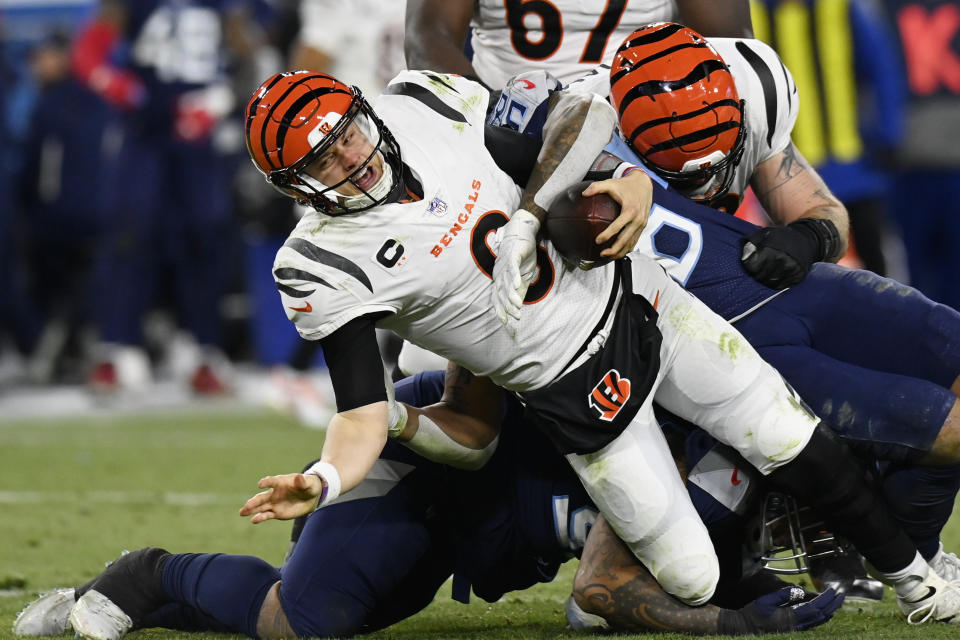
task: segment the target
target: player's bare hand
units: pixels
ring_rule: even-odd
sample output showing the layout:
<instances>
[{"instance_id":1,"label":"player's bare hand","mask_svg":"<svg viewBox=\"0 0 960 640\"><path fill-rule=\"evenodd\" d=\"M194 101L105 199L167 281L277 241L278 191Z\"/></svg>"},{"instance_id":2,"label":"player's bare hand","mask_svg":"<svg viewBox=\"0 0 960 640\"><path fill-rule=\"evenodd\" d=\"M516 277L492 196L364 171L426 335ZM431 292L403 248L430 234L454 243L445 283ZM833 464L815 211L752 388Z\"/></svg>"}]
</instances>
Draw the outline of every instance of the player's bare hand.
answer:
<instances>
[{"instance_id":1,"label":"player's bare hand","mask_svg":"<svg viewBox=\"0 0 960 640\"><path fill-rule=\"evenodd\" d=\"M288 520L310 513L315 509L323 487L321 480L317 476L294 473L275 476L268 476L260 479L258 487L265 490L258 493L249 499L240 510L240 516L251 516L251 523L256 524L272 519Z\"/></svg>"},{"instance_id":2,"label":"player's bare hand","mask_svg":"<svg viewBox=\"0 0 960 640\"><path fill-rule=\"evenodd\" d=\"M585 197L601 193L607 193L622 206L620 214L596 239L596 244L600 245L615 237L612 246L602 251L600 256L615 259L622 258L635 248L642 232L647 223L652 202L653 187L649 177L643 170L635 170L623 177L591 183L582 193Z\"/></svg>"}]
</instances>

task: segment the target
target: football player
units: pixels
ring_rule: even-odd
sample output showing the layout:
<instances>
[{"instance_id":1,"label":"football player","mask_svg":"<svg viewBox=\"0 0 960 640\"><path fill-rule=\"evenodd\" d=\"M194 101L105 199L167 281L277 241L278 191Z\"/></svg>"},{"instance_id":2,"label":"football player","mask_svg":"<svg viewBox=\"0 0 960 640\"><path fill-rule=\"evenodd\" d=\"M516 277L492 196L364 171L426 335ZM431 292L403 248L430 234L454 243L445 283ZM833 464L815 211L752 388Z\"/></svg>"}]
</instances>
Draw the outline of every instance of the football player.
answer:
<instances>
[{"instance_id":1,"label":"football player","mask_svg":"<svg viewBox=\"0 0 960 640\"><path fill-rule=\"evenodd\" d=\"M697 0L617 0L612 2L559 0L547 3L531 3L512 0L408 0L404 46L408 68L451 72L478 79L490 88L502 89L509 78L534 66L567 83L589 72L599 63L610 63L615 45L638 26L656 21L677 20L713 36L745 37L752 34L749 3L742 0L709 1ZM465 43L472 52L472 60L465 51Z\"/></svg>"},{"instance_id":2,"label":"football player","mask_svg":"<svg viewBox=\"0 0 960 640\"><path fill-rule=\"evenodd\" d=\"M885 481L904 497L890 503L906 526L912 528L927 497L952 495L956 490L960 457L960 409L957 396L960 388L960 313L924 297L918 291L865 271L855 271L820 262L815 264L806 279L783 292L752 279L741 264L743 242L762 231L748 222L702 207L689 206L671 190L662 192L658 184L653 209L637 250L656 259L674 278L716 312L731 322L841 436L866 455L893 462ZM936 537L914 537L922 553L941 574L960 577L949 555L944 555ZM624 131L637 132L635 103L651 103L651 98L625 92L620 101L620 125ZM531 93L506 91L499 111L519 113L539 107L537 102L526 102ZM619 154L645 166L638 151L624 142L615 146ZM675 91L678 110L694 109L695 102L681 106L685 91ZM536 136L535 127L520 125L524 132ZM628 60L617 60L623 69L629 66Z\"/></svg>"},{"instance_id":3,"label":"football player","mask_svg":"<svg viewBox=\"0 0 960 640\"><path fill-rule=\"evenodd\" d=\"M837 261L846 253L850 226L846 210L796 148L790 138L799 105L792 76L773 49L759 40L739 38L703 38L698 32L675 23L658 23L635 30L619 46L610 67L602 65L567 88L572 91L589 91L609 98L618 112L623 140L644 165L688 198L733 214L750 185L775 225L754 231L744 242L743 263L748 272L764 284L780 289L800 282L815 261ZM506 86L491 120L522 131L536 125L536 107L556 84L539 71L521 74ZM615 155L625 155L620 145L610 148Z\"/></svg>"},{"instance_id":4,"label":"football player","mask_svg":"<svg viewBox=\"0 0 960 640\"><path fill-rule=\"evenodd\" d=\"M790 140L798 109L797 89L790 74L772 48L757 40L712 38L708 41L692 29L669 22L635 30L618 48L605 87L609 86L611 101L618 110L625 139L646 165L686 196L732 213L736 210L749 183L775 225L759 230L744 240L743 265L758 281L778 289L798 283L815 261L837 261L845 254L849 236L848 212Z\"/></svg>"},{"instance_id":5,"label":"football player","mask_svg":"<svg viewBox=\"0 0 960 640\"><path fill-rule=\"evenodd\" d=\"M627 595L617 591L608 603L609 625L619 629L666 629L680 632L731 634L799 631L827 622L844 599L830 592L817 597L774 579L739 581L737 574L724 579L727 606L689 607L666 595L655 581L611 535L570 468L539 431L524 422L521 403L491 388L491 396L478 399L502 409L502 439L490 462L479 472L463 472L426 461L391 440L360 487L295 523L290 553L281 569L249 556L174 554L143 550L123 557L88 585L52 592L31 603L18 618L13 629L18 636L54 635L70 629L69 613L79 596L112 582L134 593L154 581L148 559L162 556L164 600L138 621L138 628L159 627L193 631L227 631L262 638L293 637L343 637L376 630L416 613L430 602L452 573L454 598L466 602L471 592L492 603L508 592L553 579L562 561L586 553L583 576L593 582L593 591L606 582L594 575L601 558L617 557L623 565L614 572L644 604L625 615ZM706 489L715 490L720 500L743 514L757 492L757 477L745 468L737 484L720 487L708 477L720 464L732 469L730 452L707 444L690 449L688 486L699 511L717 537L731 532L730 516ZM398 382L395 398L413 408L456 399L463 376L453 370L443 399L444 373L429 372ZM262 606L249 594L279 581L298 595L292 607L281 612ZM740 545L734 544L724 570L740 574ZM220 580L220 567L234 565L234 585Z\"/></svg>"},{"instance_id":6,"label":"football player","mask_svg":"<svg viewBox=\"0 0 960 640\"><path fill-rule=\"evenodd\" d=\"M831 528L851 541L892 585L910 619L960 620L960 591L930 570L846 449L734 329L673 281L656 262L637 254L585 271L565 263L549 241L536 236L552 199L585 175L612 133L617 118L597 95L557 92L544 129L544 143L523 193L495 163L483 143L487 92L480 84L457 75L403 71L387 87L373 108L358 91L325 74L297 70L269 78L254 93L247 106L246 137L251 158L274 187L312 206L277 255L274 270L283 305L303 338L321 340L337 398L338 413L330 420L320 461L307 472L261 478L261 491L242 507L254 523L298 517L357 487L376 462L390 431L403 432L409 416L392 398L374 335L377 325L447 357L477 376L476 380L516 392L572 466L605 519L668 593L693 606L710 600L720 571L709 535L687 495L653 413L653 401L695 423L737 451L772 482L829 517ZM640 170L618 177L590 184L585 194L606 192L623 205L614 253L627 249L651 183ZM74 627L89 628L121 614L137 622L143 607L125 609L110 590L83 594L73 611ZM297 596L280 584L254 595L286 610ZM465 414L464 423L495 434L500 423ZM433 419L416 415L418 428Z\"/></svg>"}]
</instances>

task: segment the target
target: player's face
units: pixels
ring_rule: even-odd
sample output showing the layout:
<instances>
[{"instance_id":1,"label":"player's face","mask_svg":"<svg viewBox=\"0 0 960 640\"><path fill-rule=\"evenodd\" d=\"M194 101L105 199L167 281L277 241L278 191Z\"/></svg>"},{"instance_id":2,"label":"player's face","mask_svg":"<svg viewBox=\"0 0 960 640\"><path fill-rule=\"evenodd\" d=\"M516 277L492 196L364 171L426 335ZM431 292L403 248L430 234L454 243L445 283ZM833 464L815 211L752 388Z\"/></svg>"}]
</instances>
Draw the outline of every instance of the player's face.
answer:
<instances>
[{"instance_id":1,"label":"player's face","mask_svg":"<svg viewBox=\"0 0 960 640\"><path fill-rule=\"evenodd\" d=\"M326 186L333 186L342 195L348 196L359 195L364 191L368 191L376 184L383 174L383 162L381 154L374 154L374 146L361 131L356 123L352 123L331 148L324 153L305 169L306 173ZM369 158L369 163L364 166Z\"/></svg>"}]
</instances>

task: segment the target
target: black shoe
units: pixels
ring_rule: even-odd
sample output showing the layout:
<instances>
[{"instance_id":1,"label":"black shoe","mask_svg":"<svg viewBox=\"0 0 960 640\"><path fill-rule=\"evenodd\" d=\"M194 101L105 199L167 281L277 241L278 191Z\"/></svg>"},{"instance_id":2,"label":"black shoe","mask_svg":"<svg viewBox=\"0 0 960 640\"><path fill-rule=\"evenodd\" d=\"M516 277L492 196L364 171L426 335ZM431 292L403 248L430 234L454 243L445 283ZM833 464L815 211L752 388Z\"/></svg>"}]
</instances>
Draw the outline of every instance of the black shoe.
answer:
<instances>
[{"instance_id":1,"label":"black shoe","mask_svg":"<svg viewBox=\"0 0 960 640\"><path fill-rule=\"evenodd\" d=\"M822 591L828 588L833 588L837 593L845 595L847 601L869 603L882 601L885 586L879 581L868 576L860 556L855 553L847 553L842 555L810 562L810 575L817 590Z\"/></svg>"},{"instance_id":2,"label":"black shoe","mask_svg":"<svg viewBox=\"0 0 960 640\"><path fill-rule=\"evenodd\" d=\"M96 640L116 640L132 628L137 628L141 620L166 602L161 580L161 570L170 554L165 550L157 548L144 548L125 554L109 565L100 576L78 589L77 605L71 614L70 620L77 635Z\"/></svg>"}]
</instances>

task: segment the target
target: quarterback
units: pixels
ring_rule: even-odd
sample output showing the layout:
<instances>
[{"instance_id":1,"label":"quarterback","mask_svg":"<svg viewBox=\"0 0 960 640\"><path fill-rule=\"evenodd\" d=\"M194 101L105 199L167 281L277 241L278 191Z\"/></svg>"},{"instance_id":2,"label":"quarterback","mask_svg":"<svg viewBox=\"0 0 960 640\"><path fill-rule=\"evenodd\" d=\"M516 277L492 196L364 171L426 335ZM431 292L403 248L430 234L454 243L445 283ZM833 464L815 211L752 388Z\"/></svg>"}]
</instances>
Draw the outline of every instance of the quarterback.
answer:
<instances>
[{"instance_id":1,"label":"quarterback","mask_svg":"<svg viewBox=\"0 0 960 640\"><path fill-rule=\"evenodd\" d=\"M653 413L653 400L731 446L770 481L827 515L833 530L851 540L895 590L902 608L913 621L958 619L960 592L929 569L846 449L732 327L677 284L653 260L636 255L585 272L564 262L548 240L536 237L553 197L583 178L612 133L617 118L603 99L585 94L557 94L545 124L543 147L523 193L495 163L484 145L487 90L460 76L412 71L397 75L372 107L358 91L325 74L297 71L272 76L255 91L247 106L246 135L250 157L274 187L312 206L279 252L274 267L281 302L303 337L322 341L339 408L329 425L320 460L306 472L261 478L259 492L240 511L254 522L298 517L356 488L377 461L390 431L403 432L411 419L423 430L433 417L410 413L393 400L376 345L377 325L453 360L476 376L477 384L494 383L521 396L547 436L565 456L607 522L668 593L693 606L710 600L720 569L709 535L687 494ZM74 630L89 638L120 637L155 603L156 588L129 600L107 586L84 593L70 614ZM613 253L625 254L635 243L650 183L639 170L619 178L593 183L585 193L606 191L624 205ZM248 596L282 615L298 596L279 582ZM131 622L106 636L98 635L103 619L123 615ZM500 422L467 415L463 419L495 434ZM161 583L169 572L159 556L153 566ZM290 621L295 635L309 634Z\"/></svg>"}]
</instances>

